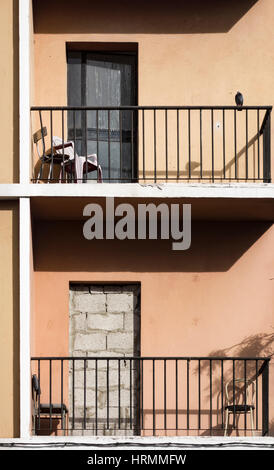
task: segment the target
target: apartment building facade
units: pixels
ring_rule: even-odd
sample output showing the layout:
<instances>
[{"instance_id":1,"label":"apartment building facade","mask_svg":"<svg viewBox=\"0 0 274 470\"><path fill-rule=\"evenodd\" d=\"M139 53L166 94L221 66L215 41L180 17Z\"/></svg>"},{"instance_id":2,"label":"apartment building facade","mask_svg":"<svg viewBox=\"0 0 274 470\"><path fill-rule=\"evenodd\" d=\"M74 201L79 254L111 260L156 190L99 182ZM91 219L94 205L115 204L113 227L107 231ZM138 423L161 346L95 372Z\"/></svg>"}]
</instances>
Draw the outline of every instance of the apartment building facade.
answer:
<instances>
[{"instance_id":1,"label":"apartment building facade","mask_svg":"<svg viewBox=\"0 0 274 470\"><path fill-rule=\"evenodd\" d=\"M144 2L77 1L6 0L1 3L2 66L1 70L2 134L3 150L0 179L1 255L1 373L0 438L95 436L132 437L237 436L256 437L273 435L273 369L271 360L273 339L274 200L272 140L273 12L271 0L247 0L243 2L198 1ZM173 250L174 236L160 236L173 211L177 211L178 230L187 229L183 211L191 210L191 243L184 249ZM142 237L138 236L139 210L149 205L158 236L149 237L149 219ZM99 217L89 225L90 233L98 228L98 237L88 239L83 230L95 211ZM123 223L124 236L118 236L117 224L130 212L130 217ZM243 96L243 103L234 103L237 92Z\"/></svg>"}]
</instances>

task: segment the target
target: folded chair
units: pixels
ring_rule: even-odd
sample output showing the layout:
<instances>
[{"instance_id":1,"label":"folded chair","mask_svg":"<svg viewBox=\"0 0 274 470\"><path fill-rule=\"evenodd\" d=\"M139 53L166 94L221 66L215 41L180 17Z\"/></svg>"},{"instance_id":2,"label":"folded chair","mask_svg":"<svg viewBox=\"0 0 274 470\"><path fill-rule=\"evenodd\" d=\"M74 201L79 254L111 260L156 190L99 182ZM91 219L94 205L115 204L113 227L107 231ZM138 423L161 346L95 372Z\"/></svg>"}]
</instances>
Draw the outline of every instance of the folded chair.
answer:
<instances>
[{"instance_id":1,"label":"folded chair","mask_svg":"<svg viewBox=\"0 0 274 470\"><path fill-rule=\"evenodd\" d=\"M71 179L81 183L83 179L87 179L87 175L89 172L98 171L98 182L101 183L102 181L102 170L100 165L98 165L97 159L97 155L93 154L87 155L87 157L78 155L75 150L73 141L63 142L62 139L56 136L53 136L53 145L57 152L61 157L63 154L63 147L66 148L65 153L69 155L69 159L61 163L63 167L61 170L60 174L67 173Z\"/></svg>"},{"instance_id":2,"label":"folded chair","mask_svg":"<svg viewBox=\"0 0 274 470\"><path fill-rule=\"evenodd\" d=\"M50 419L50 417L53 419L57 419L61 420L62 429L65 436L66 424L66 418L68 415L68 409L64 403L57 403L59 404L51 403L41 403L40 401L41 391L39 381L35 373L32 377L32 384L33 406L33 423L34 435L40 430L40 425L37 430L37 421L39 424L40 418L45 418Z\"/></svg>"}]
</instances>

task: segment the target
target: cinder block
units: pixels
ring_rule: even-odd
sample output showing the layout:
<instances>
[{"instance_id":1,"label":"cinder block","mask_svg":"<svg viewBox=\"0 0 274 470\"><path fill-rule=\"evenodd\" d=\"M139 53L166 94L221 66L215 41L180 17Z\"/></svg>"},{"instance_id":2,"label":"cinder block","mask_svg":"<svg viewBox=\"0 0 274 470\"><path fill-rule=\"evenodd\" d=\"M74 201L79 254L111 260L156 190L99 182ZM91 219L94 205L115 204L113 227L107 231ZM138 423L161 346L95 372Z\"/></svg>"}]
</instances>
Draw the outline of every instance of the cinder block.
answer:
<instances>
[{"instance_id":1,"label":"cinder block","mask_svg":"<svg viewBox=\"0 0 274 470\"><path fill-rule=\"evenodd\" d=\"M133 356L133 337L131 333L122 333L119 332L115 333L109 333L107 337L107 349L109 350L126 351L127 353L131 353Z\"/></svg>"},{"instance_id":2,"label":"cinder block","mask_svg":"<svg viewBox=\"0 0 274 470\"><path fill-rule=\"evenodd\" d=\"M124 323L123 328L125 332L133 332L134 330L134 314L132 313L125 313L124 316Z\"/></svg>"},{"instance_id":3,"label":"cinder block","mask_svg":"<svg viewBox=\"0 0 274 470\"><path fill-rule=\"evenodd\" d=\"M118 313L129 312L133 312L134 304L134 298L132 294L125 293L119 294L121 293L113 293L109 294L105 294L107 295L107 311L110 313Z\"/></svg>"},{"instance_id":4,"label":"cinder block","mask_svg":"<svg viewBox=\"0 0 274 470\"><path fill-rule=\"evenodd\" d=\"M87 326L86 318L86 314L85 313L82 313L78 314L72 315L71 320L71 334L73 334L77 331L85 331Z\"/></svg>"},{"instance_id":5,"label":"cinder block","mask_svg":"<svg viewBox=\"0 0 274 470\"><path fill-rule=\"evenodd\" d=\"M91 295L91 294L87 295L84 293L80 293L74 296L74 308L76 311L88 313L105 313L106 311L106 295L103 293L99 293Z\"/></svg>"},{"instance_id":6,"label":"cinder block","mask_svg":"<svg viewBox=\"0 0 274 470\"><path fill-rule=\"evenodd\" d=\"M106 338L105 334L99 333L81 334L81 333L76 335L74 343L74 349L79 350L79 349L83 351L94 351L92 352L102 351L106 349Z\"/></svg>"},{"instance_id":7,"label":"cinder block","mask_svg":"<svg viewBox=\"0 0 274 470\"><path fill-rule=\"evenodd\" d=\"M100 314L89 314L87 320L87 325L89 329L96 330L105 330L110 331L123 329L123 315L121 314L113 314L115 315L109 314L104 315Z\"/></svg>"}]
</instances>

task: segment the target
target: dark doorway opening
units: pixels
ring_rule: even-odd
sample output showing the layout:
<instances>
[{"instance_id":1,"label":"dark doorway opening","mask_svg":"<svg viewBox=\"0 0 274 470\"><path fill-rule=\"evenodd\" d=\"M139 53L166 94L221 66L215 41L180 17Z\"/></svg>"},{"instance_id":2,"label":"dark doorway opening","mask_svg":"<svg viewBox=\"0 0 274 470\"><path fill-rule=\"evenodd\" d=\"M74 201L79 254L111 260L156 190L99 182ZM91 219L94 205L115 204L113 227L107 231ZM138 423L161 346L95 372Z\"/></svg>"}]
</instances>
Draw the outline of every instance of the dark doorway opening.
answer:
<instances>
[{"instance_id":1,"label":"dark doorway opening","mask_svg":"<svg viewBox=\"0 0 274 470\"><path fill-rule=\"evenodd\" d=\"M126 181L131 182L137 180L137 134L138 118L137 111L130 109L120 109L125 106L137 106L137 53L133 51L111 51L67 50L68 76L68 107L83 107L83 110L68 111L68 138L75 141L77 154L84 155L96 154L103 173L103 181L115 182ZM88 174L87 180L96 179L95 172ZM112 109L101 109L108 107Z\"/></svg>"}]
</instances>

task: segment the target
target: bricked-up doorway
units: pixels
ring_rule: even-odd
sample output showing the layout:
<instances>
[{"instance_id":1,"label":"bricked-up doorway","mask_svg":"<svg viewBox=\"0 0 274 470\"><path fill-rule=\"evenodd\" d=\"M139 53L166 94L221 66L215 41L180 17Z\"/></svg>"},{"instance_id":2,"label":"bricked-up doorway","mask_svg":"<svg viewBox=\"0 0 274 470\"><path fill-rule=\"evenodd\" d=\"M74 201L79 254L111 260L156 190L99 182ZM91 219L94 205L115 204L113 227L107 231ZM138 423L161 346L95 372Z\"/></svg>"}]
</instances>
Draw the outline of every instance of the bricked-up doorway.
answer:
<instances>
[{"instance_id":1,"label":"bricked-up doorway","mask_svg":"<svg viewBox=\"0 0 274 470\"><path fill-rule=\"evenodd\" d=\"M69 375L69 400L70 404L69 421L72 435L134 435L139 433L139 399L140 391L139 378L140 374L138 362L126 358L140 355L140 284L122 284L116 285L100 284L70 284L70 305L69 309L70 321L69 341L70 355L78 359L70 362Z\"/></svg>"}]
</instances>

